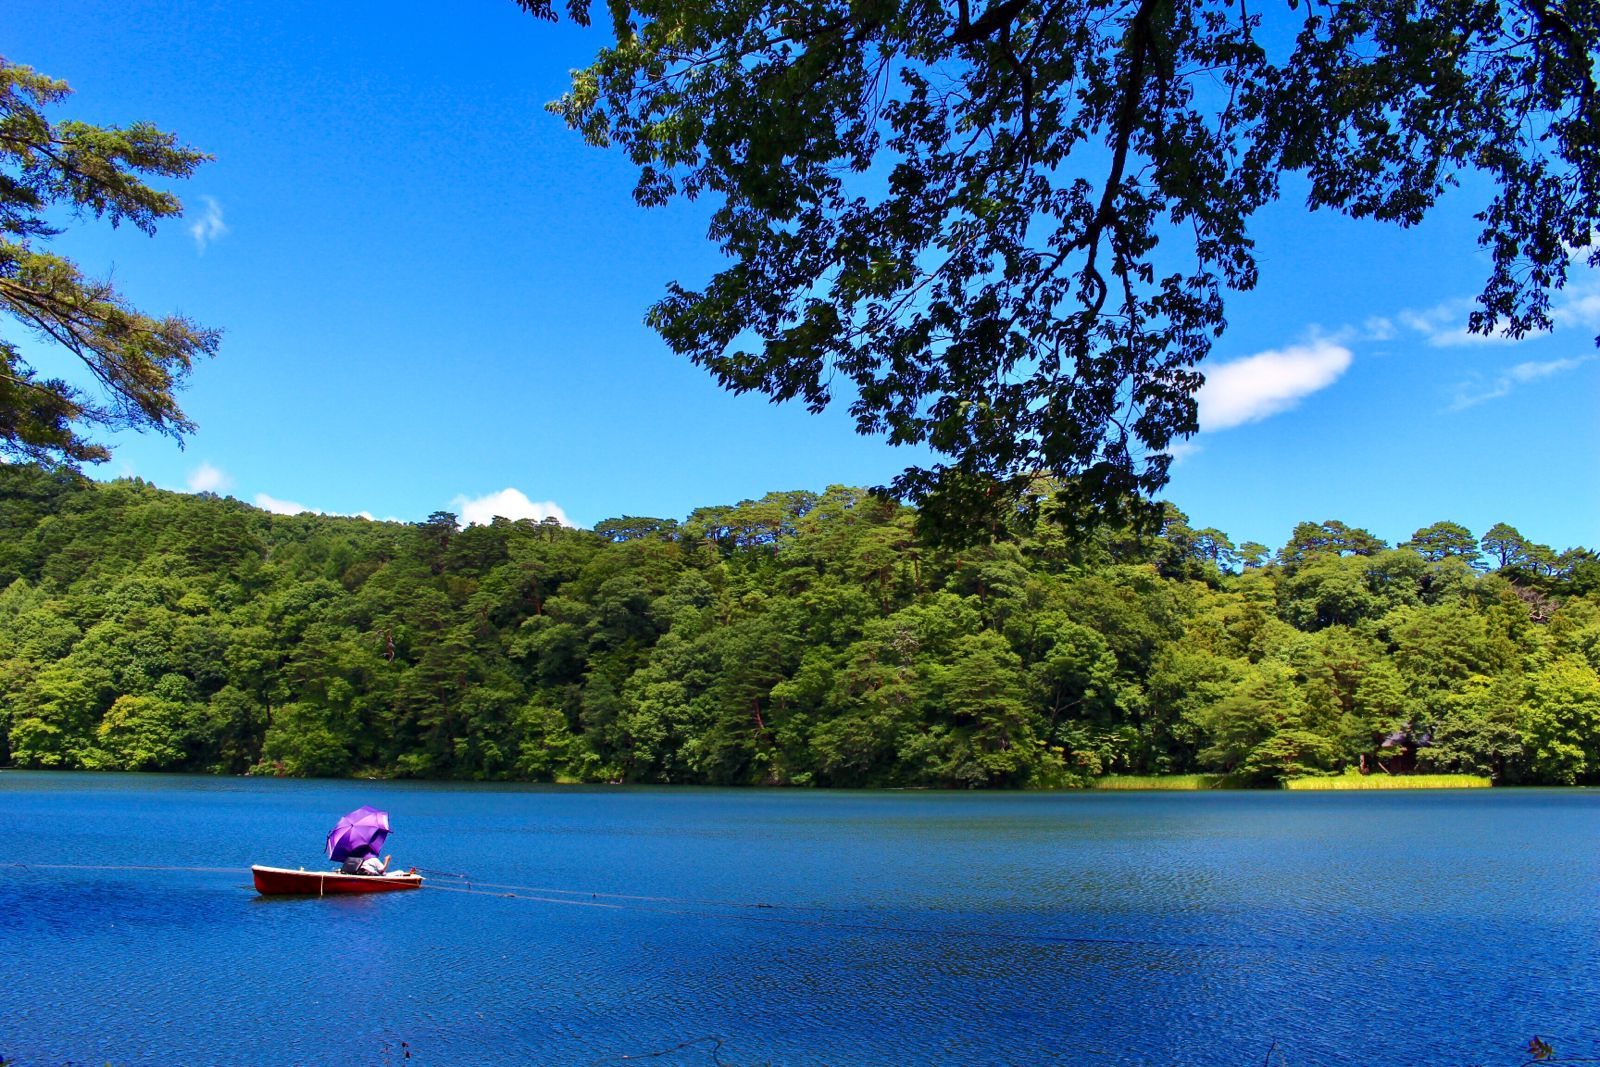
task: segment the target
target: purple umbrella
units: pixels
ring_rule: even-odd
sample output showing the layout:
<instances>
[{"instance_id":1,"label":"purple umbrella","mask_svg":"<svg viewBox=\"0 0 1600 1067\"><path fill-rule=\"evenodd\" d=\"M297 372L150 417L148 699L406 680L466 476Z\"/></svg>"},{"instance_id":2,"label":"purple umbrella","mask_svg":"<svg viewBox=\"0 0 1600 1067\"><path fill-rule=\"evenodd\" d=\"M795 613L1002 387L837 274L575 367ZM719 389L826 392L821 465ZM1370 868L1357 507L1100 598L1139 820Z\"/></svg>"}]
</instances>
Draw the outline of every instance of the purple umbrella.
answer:
<instances>
[{"instance_id":1,"label":"purple umbrella","mask_svg":"<svg viewBox=\"0 0 1600 1067\"><path fill-rule=\"evenodd\" d=\"M327 855L331 860L341 861L353 855L378 854L390 830L387 813L368 806L364 806L341 818L327 838Z\"/></svg>"}]
</instances>

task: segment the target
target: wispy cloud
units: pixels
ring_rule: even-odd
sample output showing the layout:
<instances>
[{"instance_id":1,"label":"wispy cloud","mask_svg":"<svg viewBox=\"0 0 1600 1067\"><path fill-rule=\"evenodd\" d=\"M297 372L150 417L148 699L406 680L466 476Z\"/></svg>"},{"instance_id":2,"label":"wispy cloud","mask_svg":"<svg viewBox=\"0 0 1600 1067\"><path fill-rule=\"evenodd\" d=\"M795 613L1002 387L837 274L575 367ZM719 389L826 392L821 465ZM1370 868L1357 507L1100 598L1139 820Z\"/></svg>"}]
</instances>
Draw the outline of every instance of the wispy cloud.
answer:
<instances>
[{"instance_id":1,"label":"wispy cloud","mask_svg":"<svg viewBox=\"0 0 1600 1067\"><path fill-rule=\"evenodd\" d=\"M1517 339L1509 336L1501 329L1487 335L1471 333L1468 329L1469 315L1478 306L1473 298L1460 298L1442 302L1424 310L1409 309L1396 314L1395 321L1419 335L1430 347L1452 347L1508 345L1537 339L1547 335L1537 332ZM1600 329L1600 272L1585 265L1573 257L1566 286L1561 290L1551 294L1550 319L1555 329L1569 328Z\"/></svg>"},{"instance_id":2,"label":"wispy cloud","mask_svg":"<svg viewBox=\"0 0 1600 1067\"><path fill-rule=\"evenodd\" d=\"M534 502L519 490L509 487L498 492L470 499L463 494L456 497L451 502L464 524L488 525L497 515L514 521L525 518L541 521L547 518L554 518L563 525L572 525L560 506L552 501Z\"/></svg>"},{"instance_id":3,"label":"wispy cloud","mask_svg":"<svg viewBox=\"0 0 1600 1067\"><path fill-rule=\"evenodd\" d=\"M1397 334L1397 329L1393 320L1385 316L1373 316L1366 320L1358 336L1362 340L1377 342L1391 341Z\"/></svg>"},{"instance_id":4,"label":"wispy cloud","mask_svg":"<svg viewBox=\"0 0 1600 1067\"><path fill-rule=\"evenodd\" d=\"M1174 441L1168 445L1165 451L1171 458L1174 465L1181 463L1204 450L1204 446L1200 442L1193 439Z\"/></svg>"},{"instance_id":5,"label":"wispy cloud","mask_svg":"<svg viewBox=\"0 0 1600 1067\"><path fill-rule=\"evenodd\" d=\"M1485 335L1470 332L1468 328L1469 317L1475 305L1472 299L1458 299L1443 302L1430 308L1421 310L1409 309L1399 312L1396 318L1399 323L1422 337L1425 343L1431 347L1459 347L1513 344L1517 341L1501 332Z\"/></svg>"},{"instance_id":6,"label":"wispy cloud","mask_svg":"<svg viewBox=\"0 0 1600 1067\"><path fill-rule=\"evenodd\" d=\"M208 462L202 462L200 466L191 472L187 478L187 485L192 492L220 492L232 487L233 479L223 471Z\"/></svg>"},{"instance_id":7,"label":"wispy cloud","mask_svg":"<svg viewBox=\"0 0 1600 1067\"><path fill-rule=\"evenodd\" d=\"M222 207L219 201L210 196L201 196L205 210L188 229L195 241L198 251L203 254L209 244L221 238L230 231L224 220Z\"/></svg>"},{"instance_id":8,"label":"wispy cloud","mask_svg":"<svg viewBox=\"0 0 1600 1067\"><path fill-rule=\"evenodd\" d=\"M1524 362L1515 365L1488 382L1480 378L1467 381L1458 386L1455 399L1450 410L1458 411L1506 396L1519 386L1573 370L1595 359L1594 355L1537 362Z\"/></svg>"},{"instance_id":9,"label":"wispy cloud","mask_svg":"<svg viewBox=\"0 0 1600 1067\"><path fill-rule=\"evenodd\" d=\"M313 510L297 502L279 499L264 493L257 493L254 497L254 505L262 510L281 515L295 515L307 512L313 512Z\"/></svg>"},{"instance_id":10,"label":"wispy cloud","mask_svg":"<svg viewBox=\"0 0 1600 1067\"><path fill-rule=\"evenodd\" d=\"M1557 298L1551 310L1551 317L1557 328L1583 328L1589 330L1600 329L1600 271L1589 270L1580 275L1577 281L1568 285Z\"/></svg>"},{"instance_id":11,"label":"wispy cloud","mask_svg":"<svg viewBox=\"0 0 1600 1067\"><path fill-rule=\"evenodd\" d=\"M1304 344L1270 350L1208 368L1205 383L1197 395L1201 431L1215 431L1257 421L1293 408L1302 398L1334 384L1348 368L1353 357L1349 349L1328 339L1316 339Z\"/></svg>"}]
</instances>

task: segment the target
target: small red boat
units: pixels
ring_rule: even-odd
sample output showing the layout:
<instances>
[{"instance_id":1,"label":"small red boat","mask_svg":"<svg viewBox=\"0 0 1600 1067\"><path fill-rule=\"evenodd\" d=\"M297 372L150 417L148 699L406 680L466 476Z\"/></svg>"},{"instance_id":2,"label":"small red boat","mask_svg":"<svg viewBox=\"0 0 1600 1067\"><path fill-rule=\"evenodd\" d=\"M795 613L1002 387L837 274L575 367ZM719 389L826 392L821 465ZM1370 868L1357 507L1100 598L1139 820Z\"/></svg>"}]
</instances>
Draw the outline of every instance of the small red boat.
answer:
<instances>
[{"instance_id":1,"label":"small red boat","mask_svg":"<svg viewBox=\"0 0 1600 1067\"><path fill-rule=\"evenodd\" d=\"M263 895L310 895L315 896L382 892L420 888L423 882L423 876L411 872L380 875L347 875L338 870L317 871L297 870L255 865L251 868L256 890Z\"/></svg>"}]
</instances>

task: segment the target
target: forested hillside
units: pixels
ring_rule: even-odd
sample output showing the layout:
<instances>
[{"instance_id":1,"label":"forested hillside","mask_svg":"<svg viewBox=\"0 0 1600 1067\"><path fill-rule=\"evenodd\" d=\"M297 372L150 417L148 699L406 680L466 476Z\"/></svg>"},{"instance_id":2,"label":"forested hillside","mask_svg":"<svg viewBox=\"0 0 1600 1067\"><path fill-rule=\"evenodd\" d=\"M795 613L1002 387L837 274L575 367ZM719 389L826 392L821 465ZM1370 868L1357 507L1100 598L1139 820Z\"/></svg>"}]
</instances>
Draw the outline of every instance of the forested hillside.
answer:
<instances>
[{"instance_id":1,"label":"forested hillside","mask_svg":"<svg viewBox=\"0 0 1600 1067\"><path fill-rule=\"evenodd\" d=\"M100 484L26 465L0 465L0 764L42 767L506 779L854 786L1072 786L1104 773L1218 771L1255 783L1358 766L1476 771L1513 784L1600 780L1600 561L1580 548L1558 554L1499 524L1480 540L1454 523L1437 522L1397 548L1342 522L1303 523L1277 552L1191 527L1174 507L1159 537L1109 533L1075 544L1049 529L992 547L954 551L919 544L911 511L849 488L783 493L674 520L623 517L584 531L525 521L459 528L446 512L414 526L317 515L275 516L230 499L169 493L135 480Z\"/></svg>"}]
</instances>

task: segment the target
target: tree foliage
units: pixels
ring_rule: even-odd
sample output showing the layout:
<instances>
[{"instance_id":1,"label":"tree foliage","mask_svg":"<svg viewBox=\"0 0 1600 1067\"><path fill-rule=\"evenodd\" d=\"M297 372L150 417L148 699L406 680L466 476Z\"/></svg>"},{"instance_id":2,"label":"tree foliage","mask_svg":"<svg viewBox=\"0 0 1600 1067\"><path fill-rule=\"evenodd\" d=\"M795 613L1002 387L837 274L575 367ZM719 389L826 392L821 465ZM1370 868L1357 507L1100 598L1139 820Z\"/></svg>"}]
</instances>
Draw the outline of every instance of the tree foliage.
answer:
<instances>
[{"instance_id":1,"label":"tree foliage","mask_svg":"<svg viewBox=\"0 0 1600 1067\"><path fill-rule=\"evenodd\" d=\"M1485 575L1456 557L1370 543L1343 524L1305 525L1371 551L1341 554L1332 547L1239 570L1219 562L1220 531L1198 534L1174 507L1159 535L1116 529L1070 544L1049 524L1018 541L960 550L919 541L913 512L855 488L785 493L697 511L680 521L624 517L585 531L526 521L459 527L447 512L411 526L328 516L266 514L233 500L167 493L133 480L94 485L66 471L0 464L0 763L40 767L506 779L855 786L1061 787L1109 773L1223 772L1256 784L1356 767L1402 772L1414 763L1522 782L1600 781L1600 596L1573 576L1534 574L1511 564Z\"/></svg>"},{"instance_id":2,"label":"tree foliage","mask_svg":"<svg viewBox=\"0 0 1600 1067\"><path fill-rule=\"evenodd\" d=\"M36 341L62 348L80 361L97 386L91 393L59 377L42 378L15 340L0 335L0 454L38 460L103 461L109 450L84 436L89 428L144 427L179 437L193 428L173 395L198 358L215 354L221 335L180 316L155 317L134 308L110 282L87 278L73 262L40 247L63 231L51 221L53 212L102 218L117 226L125 222L151 234L159 220L181 214L181 204L173 194L146 184L146 178L184 178L208 157L146 122L111 128L70 120L52 122L45 111L69 97L67 84L0 58L0 309Z\"/></svg>"},{"instance_id":3,"label":"tree foliage","mask_svg":"<svg viewBox=\"0 0 1600 1067\"><path fill-rule=\"evenodd\" d=\"M608 0L613 40L552 108L593 144L617 146L639 167L635 197L644 206L708 194L717 200L709 234L732 262L700 289L675 284L648 316L670 345L730 388L821 407L843 399L863 432L930 446L946 460L897 478L897 495L923 501L923 523L952 535L995 527L1045 470L1058 502L1114 511L1165 483L1171 443L1194 431L1198 366L1226 325L1223 295L1257 283L1251 217L1292 188L1312 208L1413 226L1451 186L1469 179L1490 189L1479 240L1492 266L1469 328L1515 336L1551 327L1550 300L1577 255L1600 264L1591 236L1600 218L1600 101L1592 57L1600 47L1600 7L1591 0L1307 0L1258 8L1228 0ZM517 0L537 16L555 18L551 0ZM587 23L589 0L568 0L569 17Z\"/></svg>"}]
</instances>

